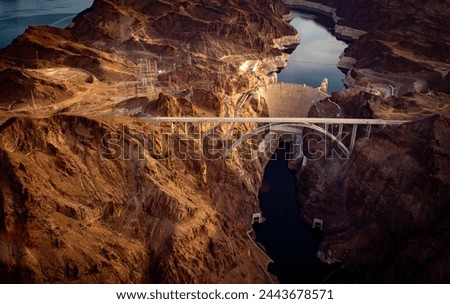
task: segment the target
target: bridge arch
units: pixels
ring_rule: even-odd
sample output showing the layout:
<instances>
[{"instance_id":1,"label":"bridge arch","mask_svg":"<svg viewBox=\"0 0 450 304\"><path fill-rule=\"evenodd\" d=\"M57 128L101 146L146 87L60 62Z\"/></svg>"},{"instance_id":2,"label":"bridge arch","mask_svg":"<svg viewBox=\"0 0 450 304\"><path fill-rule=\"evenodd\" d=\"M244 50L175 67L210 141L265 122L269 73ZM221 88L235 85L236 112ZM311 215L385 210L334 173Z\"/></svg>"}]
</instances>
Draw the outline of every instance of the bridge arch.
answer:
<instances>
[{"instance_id":1,"label":"bridge arch","mask_svg":"<svg viewBox=\"0 0 450 304\"><path fill-rule=\"evenodd\" d=\"M310 123L270 123L257 128L241 137L229 147L226 151L227 154L229 154L236 148L244 142L249 139L255 135L259 134L264 133L272 129L281 128L308 128L316 131L324 135L332 140L332 141L337 143L339 147L340 147L347 157L350 155L350 151L342 142L339 138L335 136L330 132L323 128L317 125Z\"/></svg>"}]
</instances>

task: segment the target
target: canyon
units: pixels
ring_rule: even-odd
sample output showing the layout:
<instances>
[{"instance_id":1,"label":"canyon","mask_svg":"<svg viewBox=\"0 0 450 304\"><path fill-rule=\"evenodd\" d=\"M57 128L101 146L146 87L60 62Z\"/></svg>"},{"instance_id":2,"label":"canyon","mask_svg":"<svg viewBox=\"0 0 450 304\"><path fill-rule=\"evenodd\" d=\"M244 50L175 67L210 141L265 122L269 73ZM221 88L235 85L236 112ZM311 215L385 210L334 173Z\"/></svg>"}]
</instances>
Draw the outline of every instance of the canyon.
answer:
<instances>
[{"instance_id":1,"label":"canyon","mask_svg":"<svg viewBox=\"0 0 450 304\"><path fill-rule=\"evenodd\" d=\"M148 124L138 118L148 116L251 117L268 116L270 111L265 99L249 94L253 89L274 83L273 73L286 66L289 52L302 39L289 24L292 16L288 7L312 10L334 18L337 36L352 42L342 55L339 65L346 73L347 90L330 96L316 103L308 112L310 117L352 117L414 120L402 126L375 129L369 138L359 129L355 150L347 160L336 157L290 164L296 175L297 197L302 217L307 223L319 217L324 223L318 255L323 263L343 265L337 282L444 283L449 282L450 191L449 118L450 70L447 1L365 0L342 2L331 0L304 1L254 0L242 1L198 0L180 1L96 0L92 7L79 14L67 29L59 29L47 26L31 27L0 53L0 282L17 283L268 283L277 281L261 262L261 253L248 235L253 214L260 211L257 198L264 174L264 162L257 158L244 158L246 146L241 146L228 157L205 157L205 145L196 134L245 134L257 127L255 123L227 125L201 124ZM304 146L310 151L323 148L305 141Z\"/></svg>"}]
</instances>

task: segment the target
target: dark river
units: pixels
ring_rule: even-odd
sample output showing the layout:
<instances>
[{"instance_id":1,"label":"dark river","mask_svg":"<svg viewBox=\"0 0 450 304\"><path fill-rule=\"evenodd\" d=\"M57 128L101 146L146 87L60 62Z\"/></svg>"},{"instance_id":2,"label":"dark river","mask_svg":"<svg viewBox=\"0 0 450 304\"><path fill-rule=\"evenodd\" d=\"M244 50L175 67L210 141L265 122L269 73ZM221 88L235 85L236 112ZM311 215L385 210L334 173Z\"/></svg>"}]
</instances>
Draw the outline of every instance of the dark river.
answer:
<instances>
[{"instance_id":1,"label":"dark river","mask_svg":"<svg viewBox=\"0 0 450 304\"><path fill-rule=\"evenodd\" d=\"M322 264L316 255L321 236L319 231L315 231L301 219L296 198L296 189L295 176L289 169L285 154L289 152L289 145L282 143L265 170L262 190L259 195L260 207L266 219L266 223L254 225L257 239L265 248L267 252L274 262L268 269L283 283L313 283L330 282L330 274L334 273L338 266L331 266ZM278 78L278 82L303 83L315 87L319 87L324 77L329 79L329 92L341 91L345 88L342 82L344 75L336 66L339 60L339 56L348 45L336 39L331 32L334 25L332 20L298 12L294 12L295 19L291 23L299 32L301 36L301 43L290 56L287 68L281 71Z\"/></svg>"},{"instance_id":2,"label":"dark river","mask_svg":"<svg viewBox=\"0 0 450 304\"><path fill-rule=\"evenodd\" d=\"M289 153L290 145L282 143L266 167L263 182L264 186L259 195L260 206L266 220L263 224L255 224L254 229L257 237L257 241L264 245L265 249L274 262L269 268L269 271L276 275L281 283L320 283L333 271L332 267L321 264L316 255L320 237L319 233L314 231L301 219L296 199L296 184L294 175L288 168L288 163L284 154Z\"/></svg>"}]
</instances>

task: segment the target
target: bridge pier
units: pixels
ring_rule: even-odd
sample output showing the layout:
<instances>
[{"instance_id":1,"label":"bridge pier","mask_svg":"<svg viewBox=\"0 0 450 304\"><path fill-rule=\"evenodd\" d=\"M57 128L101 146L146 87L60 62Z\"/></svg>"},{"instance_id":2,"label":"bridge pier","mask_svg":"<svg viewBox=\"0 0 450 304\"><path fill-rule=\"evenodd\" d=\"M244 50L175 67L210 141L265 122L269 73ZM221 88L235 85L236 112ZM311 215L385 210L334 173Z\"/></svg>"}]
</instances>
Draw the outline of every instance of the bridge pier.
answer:
<instances>
[{"instance_id":1,"label":"bridge pier","mask_svg":"<svg viewBox=\"0 0 450 304\"><path fill-rule=\"evenodd\" d=\"M372 125L367 124L369 125L367 125L366 134L368 138L369 138L371 134Z\"/></svg>"},{"instance_id":2,"label":"bridge pier","mask_svg":"<svg viewBox=\"0 0 450 304\"><path fill-rule=\"evenodd\" d=\"M307 159L308 161L307 157L303 157L302 160L302 168L306 167L307 163Z\"/></svg>"},{"instance_id":3,"label":"bridge pier","mask_svg":"<svg viewBox=\"0 0 450 304\"><path fill-rule=\"evenodd\" d=\"M303 138L302 133L294 133L294 141L293 145L294 159L295 160L301 159L304 155L303 154Z\"/></svg>"},{"instance_id":4,"label":"bridge pier","mask_svg":"<svg viewBox=\"0 0 450 304\"><path fill-rule=\"evenodd\" d=\"M350 144L349 151L352 152L355 146L356 142L356 138L358 129L358 125L356 124L354 124L352 129L351 138ZM339 124L339 126L338 133L336 137L338 141L340 141L344 138L342 138L343 130L343 124ZM371 124L367 124L366 131L366 136L369 138L371 134L372 126ZM328 125L325 125L325 131L328 131ZM333 133L333 130L331 130L331 133Z\"/></svg>"},{"instance_id":5,"label":"bridge pier","mask_svg":"<svg viewBox=\"0 0 450 304\"><path fill-rule=\"evenodd\" d=\"M302 159L302 166L306 165L307 160L304 156L302 146L303 146L302 129L305 128L315 131L330 139L332 143L336 143L340 147L342 152L347 156L355 149L357 134L359 125L365 127L366 134L369 138L373 124L382 127L389 125L398 126L411 121L404 120L365 119L359 118L336 118L298 117L144 117L139 119L149 123L159 124L171 129L172 134L183 135L180 140L190 140L192 141L204 139L201 133L203 128L197 124L215 125L209 130L215 130L214 128L220 124L230 124L241 123L264 124L243 135L239 133L234 136L223 141L223 135L214 133L216 141L222 140L226 145L220 147L223 151L224 155L228 157L235 148L258 133L258 140L261 140L261 135L264 135L264 139L259 143L257 149L252 148L251 152L254 159L258 158L262 151L268 153L267 148L272 146L276 141L277 134L295 134L291 139L294 143L292 153L296 160ZM342 142L344 130L344 125L352 126L350 142L349 147ZM212 135L209 131L205 135ZM336 136L336 128L339 129ZM246 158L250 154L245 154ZM200 145L205 144L202 141ZM195 135L194 137L187 135Z\"/></svg>"},{"instance_id":6,"label":"bridge pier","mask_svg":"<svg viewBox=\"0 0 450 304\"><path fill-rule=\"evenodd\" d=\"M337 138L340 142L342 140L343 126L344 126L343 124L339 124L338 135L337 134Z\"/></svg>"},{"instance_id":7,"label":"bridge pier","mask_svg":"<svg viewBox=\"0 0 450 304\"><path fill-rule=\"evenodd\" d=\"M352 152L355 146L356 138L358 127L357 123L356 125L355 123L353 126L351 137L350 147L349 151Z\"/></svg>"}]
</instances>

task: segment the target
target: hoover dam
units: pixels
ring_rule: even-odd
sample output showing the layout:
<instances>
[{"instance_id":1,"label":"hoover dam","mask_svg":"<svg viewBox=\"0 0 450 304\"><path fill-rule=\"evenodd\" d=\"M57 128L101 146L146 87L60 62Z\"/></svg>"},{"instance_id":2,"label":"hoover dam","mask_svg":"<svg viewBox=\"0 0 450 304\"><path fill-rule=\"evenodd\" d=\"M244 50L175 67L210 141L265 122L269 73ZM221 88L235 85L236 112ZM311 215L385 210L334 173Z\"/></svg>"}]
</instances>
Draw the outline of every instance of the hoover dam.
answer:
<instances>
[{"instance_id":1,"label":"hoover dam","mask_svg":"<svg viewBox=\"0 0 450 304\"><path fill-rule=\"evenodd\" d=\"M380 0L352 0L346 3L333 0L290 1L184 1L93 0L70 22L74 7L64 13L59 7L46 23L20 10L22 2L0 4L9 37L0 51L0 266L0 283L259 283L322 282L345 283L449 283L450 158L449 122L450 80L448 15L444 1ZM293 8L323 16L335 25L326 30L349 44L335 63L342 71L346 90L330 93L326 74L316 86L277 81L277 73L289 64L289 54L303 38L291 24ZM294 253L302 252L303 238L284 238L313 228L314 238L307 257L285 254L291 244ZM281 159L276 169L271 162L285 142L297 158L293 160ZM16 38L14 28L19 21L31 26ZM282 232L280 240L263 234ZM311 262L308 272L300 273L304 264ZM277 187L284 183L289 189Z\"/></svg>"}]
</instances>

